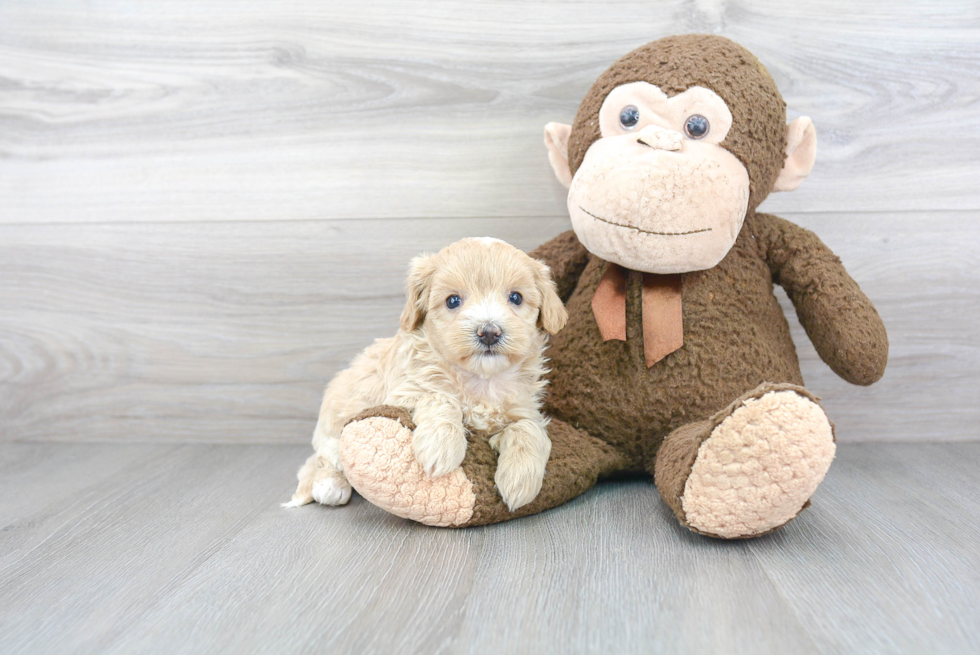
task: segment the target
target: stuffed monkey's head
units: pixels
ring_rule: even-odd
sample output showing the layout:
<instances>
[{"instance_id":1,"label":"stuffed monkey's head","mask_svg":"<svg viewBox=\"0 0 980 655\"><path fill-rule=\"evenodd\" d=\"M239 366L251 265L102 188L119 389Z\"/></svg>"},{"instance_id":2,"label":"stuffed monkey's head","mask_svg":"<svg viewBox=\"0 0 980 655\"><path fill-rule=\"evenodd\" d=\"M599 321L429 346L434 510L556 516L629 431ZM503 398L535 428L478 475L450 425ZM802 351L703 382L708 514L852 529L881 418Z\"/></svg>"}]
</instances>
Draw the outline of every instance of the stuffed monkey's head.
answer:
<instances>
[{"instance_id":1,"label":"stuffed monkey's head","mask_svg":"<svg viewBox=\"0 0 980 655\"><path fill-rule=\"evenodd\" d=\"M688 35L661 39L631 52L602 73L583 100L572 126L549 122L544 132L549 158L559 180L569 188L568 205L574 231L585 247L597 256L635 270L653 273L678 273L711 268L721 261L734 243L745 218L772 191L794 190L811 171L816 153L816 134L808 117L785 124L785 104L768 72L751 53L726 38L708 35Z\"/></svg>"}]
</instances>

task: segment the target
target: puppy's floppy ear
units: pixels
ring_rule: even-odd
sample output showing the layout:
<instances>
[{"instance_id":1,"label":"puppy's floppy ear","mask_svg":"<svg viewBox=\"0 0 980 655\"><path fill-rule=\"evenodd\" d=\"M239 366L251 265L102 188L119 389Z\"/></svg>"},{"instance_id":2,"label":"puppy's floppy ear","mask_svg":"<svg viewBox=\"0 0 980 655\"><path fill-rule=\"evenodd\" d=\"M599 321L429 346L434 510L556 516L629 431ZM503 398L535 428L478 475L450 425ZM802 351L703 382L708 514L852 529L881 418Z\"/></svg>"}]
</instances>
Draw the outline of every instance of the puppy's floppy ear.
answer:
<instances>
[{"instance_id":1,"label":"puppy's floppy ear","mask_svg":"<svg viewBox=\"0 0 980 655\"><path fill-rule=\"evenodd\" d=\"M553 280L550 269L545 263L533 259L536 265L535 279L536 285L541 296L541 304L537 323L538 327L553 335L560 331L566 325L568 314L558 293L556 284Z\"/></svg>"},{"instance_id":2,"label":"puppy's floppy ear","mask_svg":"<svg viewBox=\"0 0 980 655\"><path fill-rule=\"evenodd\" d=\"M412 331L417 329L423 324L429 299L429 290L436 269L433 255L423 255L412 259L410 266L410 271L406 283L406 303L400 319L401 328L406 331Z\"/></svg>"}]
</instances>

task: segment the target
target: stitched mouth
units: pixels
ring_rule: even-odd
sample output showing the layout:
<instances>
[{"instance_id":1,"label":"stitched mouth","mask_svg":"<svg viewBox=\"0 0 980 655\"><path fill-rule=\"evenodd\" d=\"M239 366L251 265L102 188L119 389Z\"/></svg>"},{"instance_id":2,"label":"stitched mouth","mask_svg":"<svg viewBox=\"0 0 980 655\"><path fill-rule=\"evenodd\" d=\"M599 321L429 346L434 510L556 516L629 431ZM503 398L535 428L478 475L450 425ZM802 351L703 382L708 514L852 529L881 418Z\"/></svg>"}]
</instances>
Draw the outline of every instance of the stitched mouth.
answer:
<instances>
[{"instance_id":1,"label":"stitched mouth","mask_svg":"<svg viewBox=\"0 0 980 655\"><path fill-rule=\"evenodd\" d=\"M688 235L712 231L713 228L706 228L695 230L680 232L661 232L645 230L635 227L616 223L600 217L592 213L580 206L580 208L583 212L597 220L620 228L629 229L646 234L662 236L677 236Z\"/></svg>"}]
</instances>

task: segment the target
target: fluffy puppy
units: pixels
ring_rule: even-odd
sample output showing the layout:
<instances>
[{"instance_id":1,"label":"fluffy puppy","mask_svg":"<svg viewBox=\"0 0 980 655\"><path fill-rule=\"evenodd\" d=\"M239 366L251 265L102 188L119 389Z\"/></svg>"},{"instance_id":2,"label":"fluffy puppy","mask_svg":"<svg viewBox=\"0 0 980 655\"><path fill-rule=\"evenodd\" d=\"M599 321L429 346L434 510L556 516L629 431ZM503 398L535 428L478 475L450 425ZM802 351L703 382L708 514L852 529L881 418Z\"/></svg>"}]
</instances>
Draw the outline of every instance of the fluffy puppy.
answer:
<instances>
[{"instance_id":1,"label":"fluffy puppy","mask_svg":"<svg viewBox=\"0 0 980 655\"><path fill-rule=\"evenodd\" d=\"M298 472L299 485L287 507L301 506L314 500L328 506L348 503L352 490L343 473L339 455L339 440L344 424L366 408L389 404L411 410L416 428L413 435L413 454L429 476L439 477L459 467L465 457L468 430L492 435L489 443L499 455L495 483L506 505L513 511L534 499L540 490L551 446L546 430L548 419L541 414L548 335L558 333L568 318L547 266L501 240L471 237L452 244L436 254L414 258L407 282L407 299L398 333L392 338L378 339L327 385L313 439L314 453Z\"/></svg>"}]
</instances>

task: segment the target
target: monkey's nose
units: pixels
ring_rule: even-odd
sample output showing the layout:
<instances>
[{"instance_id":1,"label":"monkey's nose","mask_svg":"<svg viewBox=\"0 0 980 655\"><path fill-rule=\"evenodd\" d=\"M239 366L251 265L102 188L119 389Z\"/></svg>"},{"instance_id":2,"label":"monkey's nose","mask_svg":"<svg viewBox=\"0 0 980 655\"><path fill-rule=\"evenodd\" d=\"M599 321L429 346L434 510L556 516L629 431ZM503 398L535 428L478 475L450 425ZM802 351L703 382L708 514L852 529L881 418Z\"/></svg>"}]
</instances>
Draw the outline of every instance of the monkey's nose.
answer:
<instances>
[{"instance_id":1,"label":"monkey's nose","mask_svg":"<svg viewBox=\"0 0 980 655\"><path fill-rule=\"evenodd\" d=\"M503 331L496 325L492 323L487 323L482 325L478 328L476 333L480 342L481 342L487 346L492 346L498 342Z\"/></svg>"},{"instance_id":2,"label":"monkey's nose","mask_svg":"<svg viewBox=\"0 0 980 655\"><path fill-rule=\"evenodd\" d=\"M670 130L654 125L649 125L639 132L637 138L637 142L655 149L671 151L676 151L681 150L682 146L683 137L680 132Z\"/></svg>"}]
</instances>

